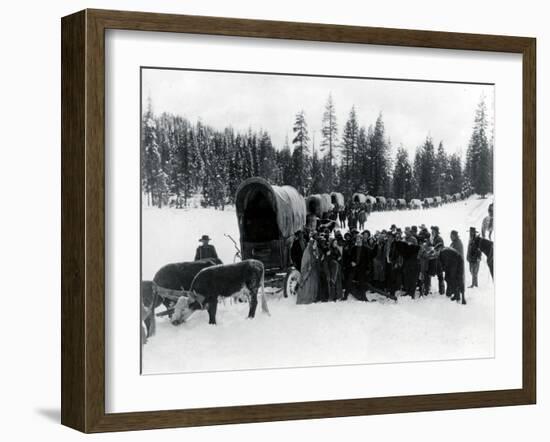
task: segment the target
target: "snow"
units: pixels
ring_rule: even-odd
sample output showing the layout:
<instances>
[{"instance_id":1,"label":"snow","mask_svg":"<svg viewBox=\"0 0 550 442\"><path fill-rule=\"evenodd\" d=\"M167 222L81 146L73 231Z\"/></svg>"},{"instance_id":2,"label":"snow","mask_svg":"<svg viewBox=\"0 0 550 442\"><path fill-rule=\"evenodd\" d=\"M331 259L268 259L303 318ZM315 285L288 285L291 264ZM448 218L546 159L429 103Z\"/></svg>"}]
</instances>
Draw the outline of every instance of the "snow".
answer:
<instances>
[{"instance_id":1,"label":"snow","mask_svg":"<svg viewBox=\"0 0 550 442\"><path fill-rule=\"evenodd\" d=\"M270 292L267 296L271 316L263 314L258 307L255 319L247 320L248 305L227 300L218 305L216 326L209 325L207 311L196 312L185 324L174 326L165 317L157 318L157 332L143 348L143 374L316 366L485 358L494 357L494 287L484 257L479 272L479 288L466 290L467 306L449 300L437 293L421 299L399 298L397 304L374 295L369 297L377 302L359 302L351 298L345 302L296 305L294 299L281 297L279 293ZM238 242L238 228L235 210L227 206L224 211L199 208L189 210L143 208L142 267L143 279L150 279L163 264L192 260L201 234L207 234L211 237L221 259L226 263L233 262L235 251L233 244L223 234L228 233ZM402 227L415 224L438 225L447 245L451 229L458 230L466 250L470 225L479 228L492 199L471 198L467 200L429 209L373 213L365 226L373 232L395 224ZM466 283L471 282L466 264ZM432 282L432 289L438 285L435 277Z\"/></svg>"}]
</instances>

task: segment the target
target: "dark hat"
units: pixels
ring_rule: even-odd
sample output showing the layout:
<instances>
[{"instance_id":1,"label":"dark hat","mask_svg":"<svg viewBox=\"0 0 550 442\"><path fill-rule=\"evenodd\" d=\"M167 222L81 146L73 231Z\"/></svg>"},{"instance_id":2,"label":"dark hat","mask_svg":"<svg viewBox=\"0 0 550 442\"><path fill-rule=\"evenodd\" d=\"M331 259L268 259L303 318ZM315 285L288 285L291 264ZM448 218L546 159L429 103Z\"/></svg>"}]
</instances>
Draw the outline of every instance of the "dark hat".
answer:
<instances>
[{"instance_id":1,"label":"dark hat","mask_svg":"<svg viewBox=\"0 0 550 442\"><path fill-rule=\"evenodd\" d=\"M206 235L202 235L202 237L198 240L201 241L209 241L212 239L209 236L205 234Z\"/></svg>"},{"instance_id":2,"label":"dark hat","mask_svg":"<svg viewBox=\"0 0 550 442\"><path fill-rule=\"evenodd\" d=\"M471 233L477 234L478 233L476 228L474 227L470 227L469 232L470 230L470 234Z\"/></svg>"},{"instance_id":3,"label":"dark hat","mask_svg":"<svg viewBox=\"0 0 550 442\"><path fill-rule=\"evenodd\" d=\"M392 224L390 228L390 230L396 229L396 225L394 224Z\"/></svg>"},{"instance_id":4,"label":"dark hat","mask_svg":"<svg viewBox=\"0 0 550 442\"><path fill-rule=\"evenodd\" d=\"M451 230L450 234L453 235L458 235L458 231L456 230Z\"/></svg>"},{"instance_id":5,"label":"dark hat","mask_svg":"<svg viewBox=\"0 0 550 442\"><path fill-rule=\"evenodd\" d=\"M431 230L436 231L438 234L439 232L439 227L437 226L431 226Z\"/></svg>"}]
</instances>

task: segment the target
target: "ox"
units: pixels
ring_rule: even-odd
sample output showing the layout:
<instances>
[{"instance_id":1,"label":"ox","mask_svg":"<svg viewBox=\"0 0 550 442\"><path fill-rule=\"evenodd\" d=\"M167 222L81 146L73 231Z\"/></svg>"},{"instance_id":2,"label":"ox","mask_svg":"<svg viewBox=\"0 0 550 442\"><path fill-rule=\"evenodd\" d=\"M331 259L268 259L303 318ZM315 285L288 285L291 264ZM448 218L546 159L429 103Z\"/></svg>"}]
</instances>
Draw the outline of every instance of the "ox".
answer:
<instances>
[{"instance_id":1,"label":"ox","mask_svg":"<svg viewBox=\"0 0 550 442\"><path fill-rule=\"evenodd\" d=\"M173 291L177 292L183 290L189 290L189 289L194 278L202 269L222 263L219 259L213 258L207 258L201 260L186 262L167 264L157 271L153 279L153 283L151 289L162 298L162 302L168 310L173 307L174 301L168 298L163 296L163 291ZM155 299L154 309L159 305L161 301ZM144 288L142 283L142 293ZM150 303L145 302L146 306Z\"/></svg>"},{"instance_id":2,"label":"ox","mask_svg":"<svg viewBox=\"0 0 550 442\"><path fill-rule=\"evenodd\" d=\"M193 280L189 291L184 291L184 296L180 298L174 307L174 312L172 316L172 325L178 325L185 321L197 310L207 309L209 314L209 324L216 324L216 316L218 297L234 297L244 292L250 296L250 304L248 318L254 318L258 300L258 292L261 287L262 293L261 305L263 312L269 314L264 291L264 267L261 261L250 259L238 263L209 267L200 271Z\"/></svg>"}]
</instances>

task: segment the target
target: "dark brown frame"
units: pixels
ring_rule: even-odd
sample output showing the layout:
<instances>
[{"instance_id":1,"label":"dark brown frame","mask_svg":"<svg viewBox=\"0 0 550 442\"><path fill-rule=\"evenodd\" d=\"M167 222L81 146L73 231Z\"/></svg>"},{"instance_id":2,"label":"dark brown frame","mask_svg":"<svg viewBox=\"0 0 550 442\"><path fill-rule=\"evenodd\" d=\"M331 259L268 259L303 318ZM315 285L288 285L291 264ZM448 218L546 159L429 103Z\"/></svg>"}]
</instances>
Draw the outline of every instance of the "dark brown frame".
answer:
<instances>
[{"instance_id":1,"label":"dark brown frame","mask_svg":"<svg viewBox=\"0 0 550 442\"><path fill-rule=\"evenodd\" d=\"M528 404L536 402L536 40L532 38L317 24L98 10L84 10L62 19L62 331L62 397L61 420L63 424L85 432L98 432L331 417ZM523 55L523 374L523 385L520 389L292 403L110 414L105 414L105 324L104 311L105 189L104 172L105 134L104 33L105 29L117 29L352 43L518 53Z\"/></svg>"}]
</instances>

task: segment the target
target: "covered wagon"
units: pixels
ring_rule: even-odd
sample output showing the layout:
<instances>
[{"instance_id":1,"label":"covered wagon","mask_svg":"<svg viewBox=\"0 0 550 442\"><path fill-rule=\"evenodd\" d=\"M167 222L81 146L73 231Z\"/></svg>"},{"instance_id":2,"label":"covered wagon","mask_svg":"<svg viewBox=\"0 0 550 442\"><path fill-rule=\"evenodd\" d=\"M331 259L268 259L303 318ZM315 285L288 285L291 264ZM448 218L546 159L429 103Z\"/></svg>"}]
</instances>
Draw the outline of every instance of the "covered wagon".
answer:
<instances>
[{"instance_id":1,"label":"covered wagon","mask_svg":"<svg viewBox=\"0 0 550 442\"><path fill-rule=\"evenodd\" d=\"M266 275L266 285L278 287L283 287L285 295L295 294L296 286L300 279L300 274L293 265L290 252L296 232L303 230L306 223L306 202L296 189L290 186L274 186L263 178L253 177L244 181L237 190L235 200L240 236L241 255L243 259L257 259L264 264Z\"/></svg>"},{"instance_id":2,"label":"covered wagon","mask_svg":"<svg viewBox=\"0 0 550 442\"><path fill-rule=\"evenodd\" d=\"M345 200L343 194L338 192L331 192L330 196L331 198L331 202L335 208L339 211L342 210L345 206Z\"/></svg>"},{"instance_id":3,"label":"covered wagon","mask_svg":"<svg viewBox=\"0 0 550 442\"><path fill-rule=\"evenodd\" d=\"M386 210L387 202L385 197L383 196L376 196L375 201L376 199L376 209L380 211Z\"/></svg>"},{"instance_id":4,"label":"covered wagon","mask_svg":"<svg viewBox=\"0 0 550 442\"><path fill-rule=\"evenodd\" d=\"M395 210L397 205L396 200L393 198L388 198L387 201L387 209L390 210Z\"/></svg>"},{"instance_id":5,"label":"covered wagon","mask_svg":"<svg viewBox=\"0 0 550 442\"><path fill-rule=\"evenodd\" d=\"M434 206L434 199L430 197L427 197L426 199L425 197L422 203L422 204L424 208L429 208Z\"/></svg>"},{"instance_id":6,"label":"covered wagon","mask_svg":"<svg viewBox=\"0 0 550 442\"><path fill-rule=\"evenodd\" d=\"M323 199L324 203L323 209L327 209L322 212L322 217L325 218L328 214L329 212L333 210L334 206L332 202L332 200L331 195L327 193L323 193L322 195L321 193L321 198Z\"/></svg>"},{"instance_id":7,"label":"covered wagon","mask_svg":"<svg viewBox=\"0 0 550 442\"><path fill-rule=\"evenodd\" d=\"M418 209L422 208L422 202L418 199L411 199L409 203L409 208L412 209Z\"/></svg>"},{"instance_id":8,"label":"covered wagon","mask_svg":"<svg viewBox=\"0 0 550 442\"><path fill-rule=\"evenodd\" d=\"M359 192L352 194L352 202L355 203L359 203L361 204L367 202L367 196L361 193L357 193Z\"/></svg>"},{"instance_id":9,"label":"covered wagon","mask_svg":"<svg viewBox=\"0 0 550 442\"><path fill-rule=\"evenodd\" d=\"M396 200L396 206L398 210L402 210L407 208L407 204L405 199L401 198L400 198Z\"/></svg>"},{"instance_id":10,"label":"covered wagon","mask_svg":"<svg viewBox=\"0 0 550 442\"><path fill-rule=\"evenodd\" d=\"M330 200L330 196L327 194L315 194L307 197L305 201L306 208L307 214L311 214L321 218L325 217L328 212L332 209L332 204Z\"/></svg>"},{"instance_id":11,"label":"covered wagon","mask_svg":"<svg viewBox=\"0 0 550 442\"><path fill-rule=\"evenodd\" d=\"M433 203L435 207L439 207L443 202L443 200L441 196L434 196L433 199Z\"/></svg>"},{"instance_id":12,"label":"covered wagon","mask_svg":"<svg viewBox=\"0 0 550 442\"><path fill-rule=\"evenodd\" d=\"M377 202L375 197L369 195L367 196L366 197L366 203L368 204L375 205L376 203Z\"/></svg>"}]
</instances>

